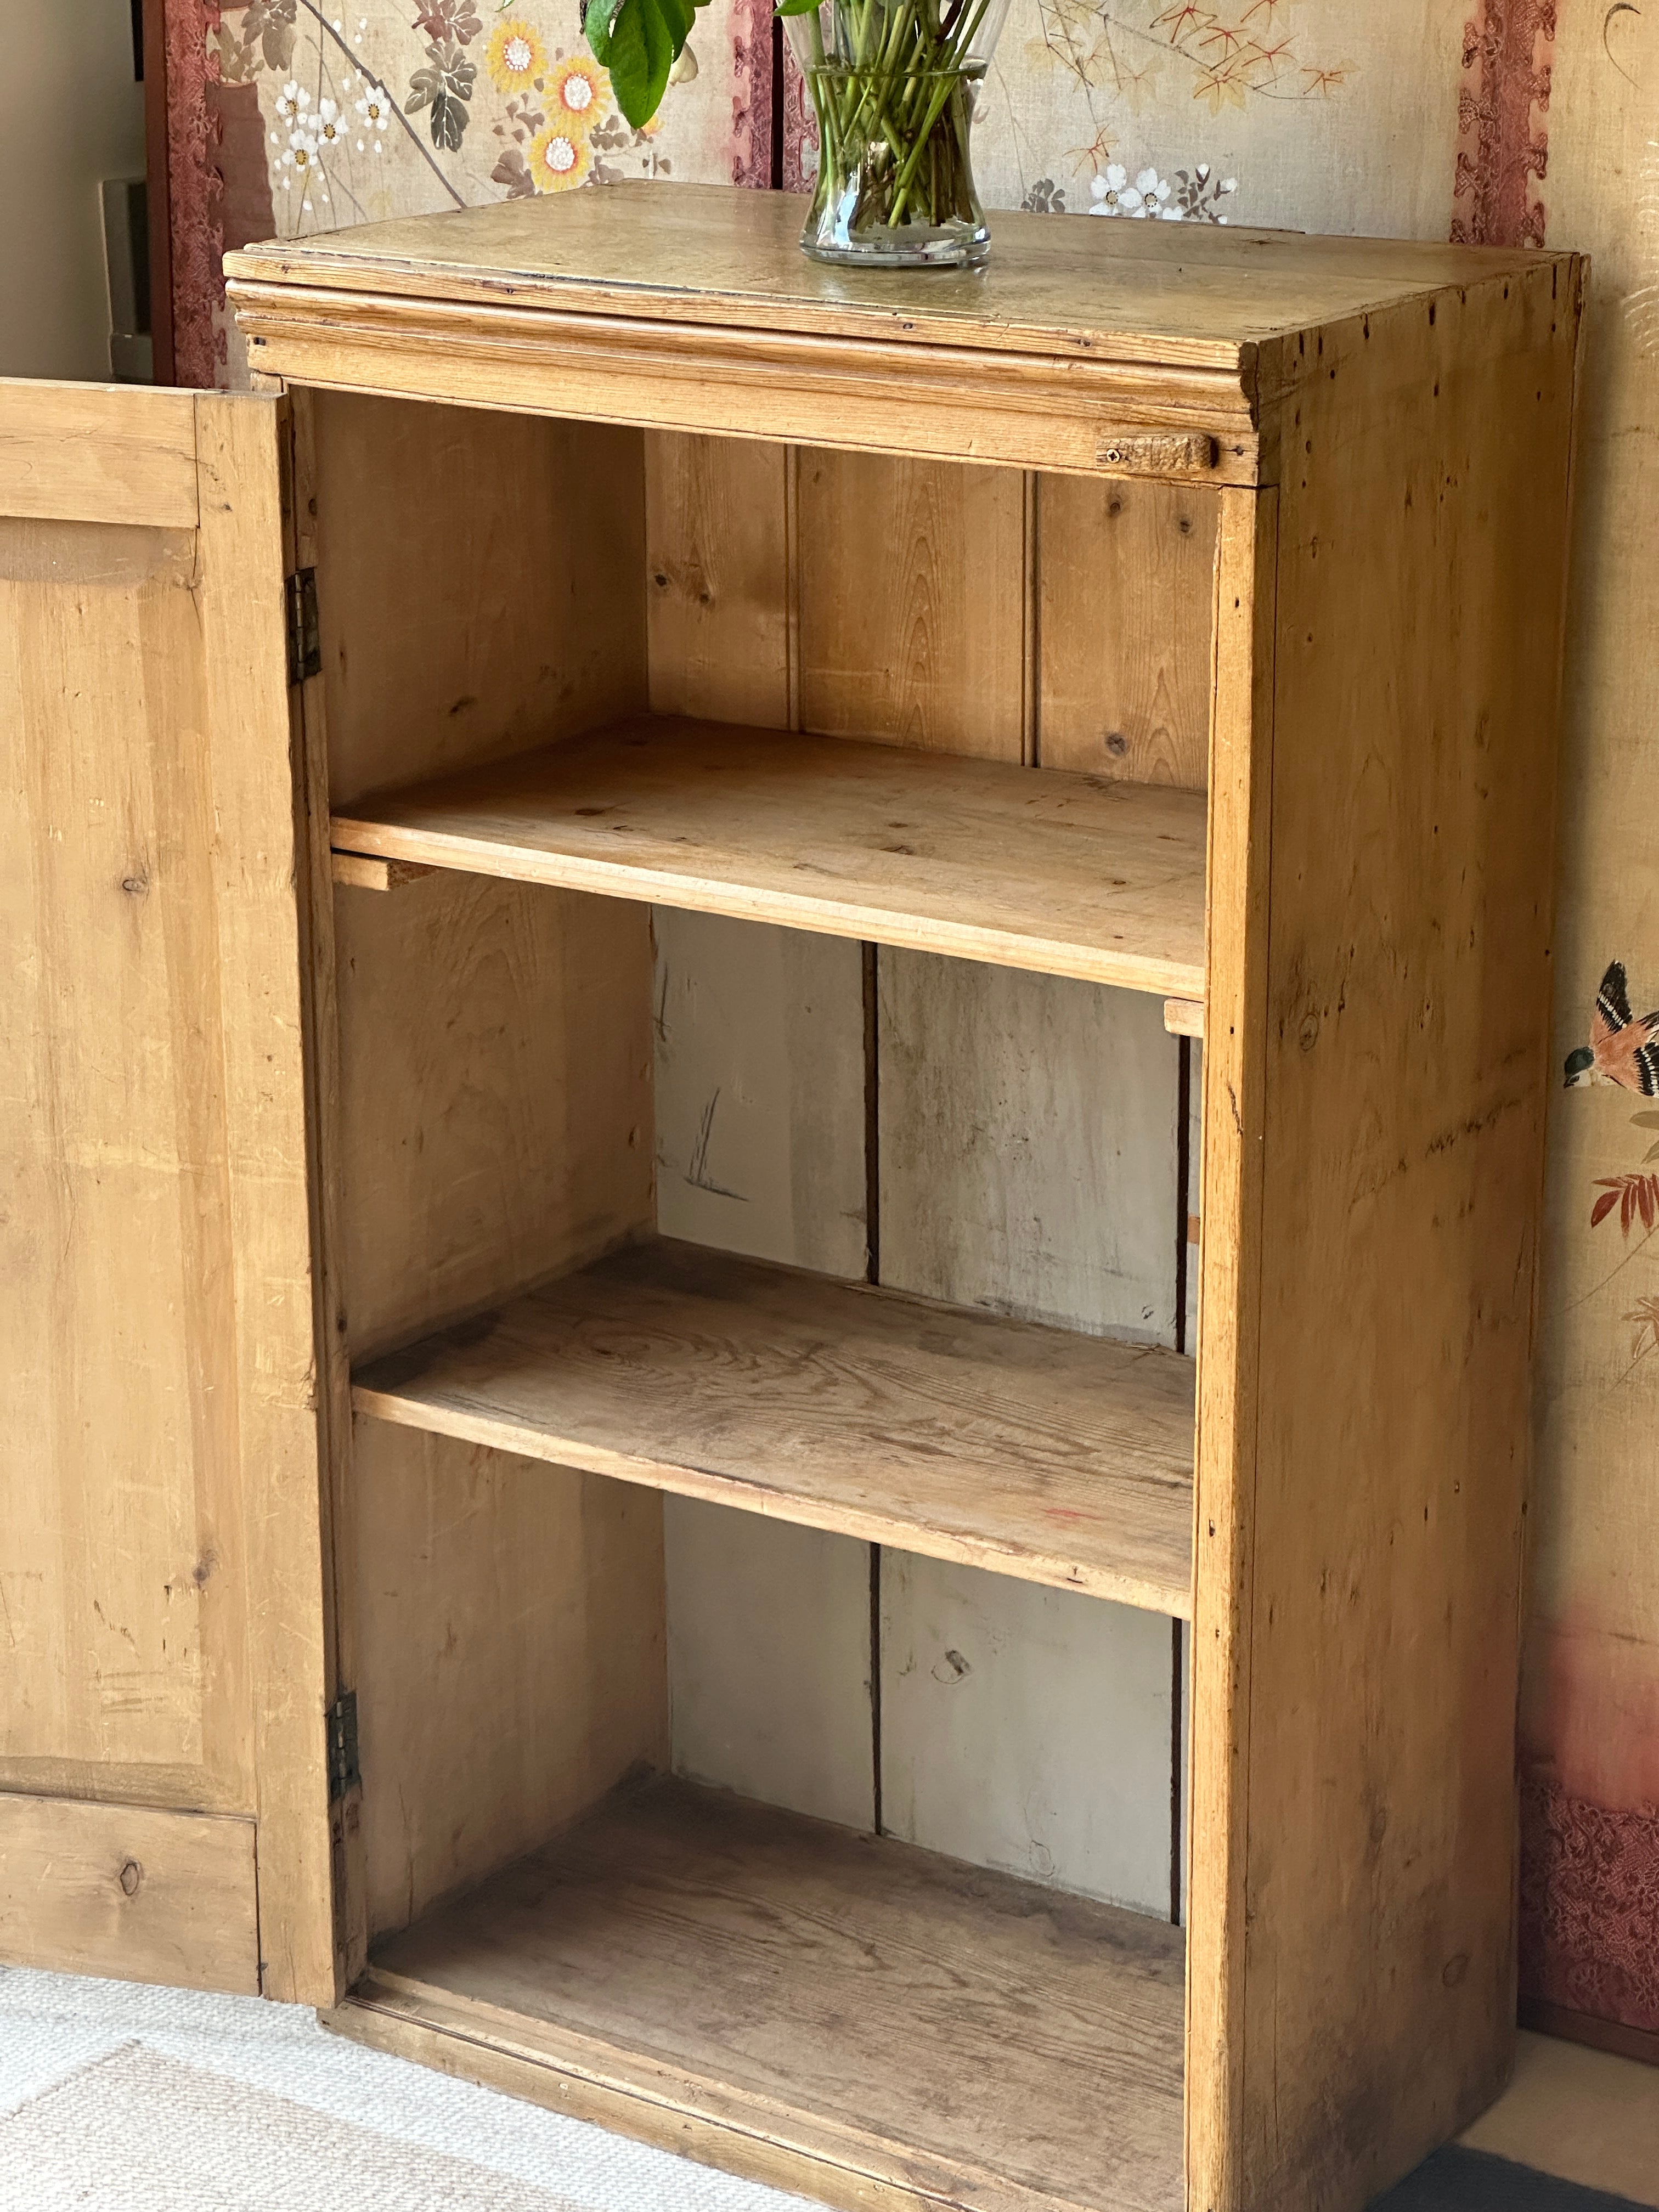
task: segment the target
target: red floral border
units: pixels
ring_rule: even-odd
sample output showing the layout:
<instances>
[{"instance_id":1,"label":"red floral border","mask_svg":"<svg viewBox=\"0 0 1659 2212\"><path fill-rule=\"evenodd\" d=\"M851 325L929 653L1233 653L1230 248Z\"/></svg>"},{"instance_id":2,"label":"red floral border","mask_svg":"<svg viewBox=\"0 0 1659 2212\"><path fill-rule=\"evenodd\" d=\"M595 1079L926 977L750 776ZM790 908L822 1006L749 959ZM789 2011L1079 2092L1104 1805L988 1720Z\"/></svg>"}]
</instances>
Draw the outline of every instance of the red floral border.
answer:
<instances>
[{"instance_id":1,"label":"red floral border","mask_svg":"<svg viewBox=\"0 0 1659 2212\"><path fill-rule=\"evenodd\" d=\"M1454 186L1453 242L1497 246L1542 245L1547 210L1533 187L1547 173L1547 124L1559 0L1481 0L1478 14L1466 23L1462 58L1465 81L1459 95L1459 134Z\"/></svg>"},{"instance_id":2,"label":"red floral border","mask_svg":"<svg viewBox=\"0 0 1659 2212\"><path fill-rule=\"evenodd\" d=\"M216 329L216 311L223 296L222 234L216 204L221 183L215 158L208 87L208 34L220 21L219 0L164 0L169 199L175 381L182 385L211 388L224 351L222 334Z\"/></svg>"},{"instance_id":3,"label":"red floral border","mask_svg":"<svg viewBox=\"0 0 1659 2212\"><path fill-rule=\"evenodd\" d=\"M1571 1795L1547 1772L1527 1775L1522 1784L1521 1989L1523 2000L1650 2033L1659 2033L1659 1808L1613 1810Z\"/></svg>"},{"instance_id":4,"label":"red floral border","mask_svg":"<svg viewBox=\"0 0 1659 2212\"><path fill-rule=\"evenodd\" d=\"M732 17L733 64L736 83L732 100L732 159L731 179L733 185L763 189L772 185L773 15L771 0L736 0Z\"/></svg>"}]
</instances>

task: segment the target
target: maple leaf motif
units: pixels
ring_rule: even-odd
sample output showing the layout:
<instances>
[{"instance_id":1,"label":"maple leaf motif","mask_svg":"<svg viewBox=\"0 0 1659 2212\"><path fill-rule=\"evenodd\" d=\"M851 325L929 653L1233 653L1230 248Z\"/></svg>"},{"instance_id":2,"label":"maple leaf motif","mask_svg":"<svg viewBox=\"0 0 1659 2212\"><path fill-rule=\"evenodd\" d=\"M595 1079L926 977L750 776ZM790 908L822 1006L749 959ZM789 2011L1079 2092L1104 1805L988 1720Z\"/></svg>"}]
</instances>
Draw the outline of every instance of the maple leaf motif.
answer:
<instances>
[{"instance_id":1,"label":"maple leaf motif","mask_svg":"<svg viewBox=\"0 0 1659 2212\"><path fill-rule=\"evenodd\" d=\"M464 46L482 31L483 25L475 0L421 0L413 27L425 32L430 40L441 45L452 40Z\"/></svg>"}]
</instances>

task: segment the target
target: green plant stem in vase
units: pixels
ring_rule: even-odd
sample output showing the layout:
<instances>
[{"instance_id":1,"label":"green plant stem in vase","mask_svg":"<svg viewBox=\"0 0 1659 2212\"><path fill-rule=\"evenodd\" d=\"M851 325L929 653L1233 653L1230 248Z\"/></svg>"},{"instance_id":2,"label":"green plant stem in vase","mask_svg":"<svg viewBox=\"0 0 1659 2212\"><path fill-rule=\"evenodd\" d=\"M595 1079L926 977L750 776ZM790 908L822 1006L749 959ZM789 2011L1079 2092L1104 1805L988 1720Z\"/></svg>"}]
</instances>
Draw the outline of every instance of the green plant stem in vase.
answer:
<instances>
[{"instance_id":1,"label":"green plant stem in vase","mask_svg":"<svg viewBox=\"0 0 1659 2212\"><path fill-rule=\"evenodd\" d=\"M779 9L812 101L818 128L820 164L802 240L806 252L823 261L878 266L976 266L987 258L989 234L970 168L969 133L975 97L1007 9L1008 0L783 0Z\"/></svg>"},{"instance_id":2,"label":"green plant stem in vase","mask_svg":"<svg viewBox=\"0 0 1659 2212\"><path fill-rule=\"evenodd\" d=\"M971 173L969 139L975 100L1010 0L781 0L778 8L814 105L819 131L819 168L801 244L820 260L870 266L977 266L987 258L989 235ZM637 129L654 114L704 0L584 0L584 30L596 58L608 69L619 108Z\"/></svg>"}]
</instances>

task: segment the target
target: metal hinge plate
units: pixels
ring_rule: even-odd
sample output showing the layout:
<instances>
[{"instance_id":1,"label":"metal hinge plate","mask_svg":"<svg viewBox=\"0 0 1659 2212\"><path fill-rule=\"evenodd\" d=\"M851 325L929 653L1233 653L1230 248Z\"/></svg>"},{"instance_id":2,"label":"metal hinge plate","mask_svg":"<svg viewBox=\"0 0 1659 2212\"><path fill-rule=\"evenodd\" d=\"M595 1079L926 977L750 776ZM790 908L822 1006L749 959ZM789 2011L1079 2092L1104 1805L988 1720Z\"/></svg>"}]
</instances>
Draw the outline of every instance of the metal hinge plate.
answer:
<instances>
[{"instance_id":1,"label":"metal hinge plate","mask_svg":"<svg viewBox=\"0 0 1659 2212\"><path fill-rule=\"evenodd\" d=\"M358 1743L357 1698L355 1692L345 1692L328 1711L325 1717L330 1803L337 1802L361 1784Z\"/></svg>"},{"instance_id":2,"label":"metal hinge plate","mask_svg":"<svg viewBox=\"0 0 1659 2212\"><path fill-rule=\"evenodd\" d=\"M315 568L307 567L287 577L289 682L295 686L320 673L321 661Z\"/></svg>"}]
</instances>

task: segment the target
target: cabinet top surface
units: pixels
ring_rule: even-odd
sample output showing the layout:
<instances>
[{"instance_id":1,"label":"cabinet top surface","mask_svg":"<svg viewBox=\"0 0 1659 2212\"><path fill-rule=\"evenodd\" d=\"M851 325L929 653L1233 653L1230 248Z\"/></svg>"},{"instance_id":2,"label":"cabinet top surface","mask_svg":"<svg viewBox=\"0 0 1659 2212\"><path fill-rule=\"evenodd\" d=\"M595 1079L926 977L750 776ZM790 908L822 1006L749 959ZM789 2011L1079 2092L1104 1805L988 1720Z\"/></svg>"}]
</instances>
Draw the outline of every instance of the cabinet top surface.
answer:
<instances>
[{"instance_id":1,"label":"cabinet top surface","mask_svg":"<svg viewBox=\"0 0 1659 2212\"><path fill-rule=\"evenodd\" d=\"M1226 368L1259 342L1567 256L1424 243L1253 231L1226 227L996 214L990 265L983 270L843 270L810 261L797 245L804 203L796 196L729 187L637 183L377 223L313 238L253 246L226 257L232 280L471 303L483 309L517 307L993 349Z\"/></svg>"}]
</instances>

